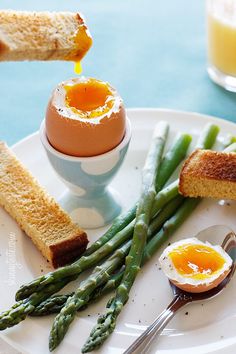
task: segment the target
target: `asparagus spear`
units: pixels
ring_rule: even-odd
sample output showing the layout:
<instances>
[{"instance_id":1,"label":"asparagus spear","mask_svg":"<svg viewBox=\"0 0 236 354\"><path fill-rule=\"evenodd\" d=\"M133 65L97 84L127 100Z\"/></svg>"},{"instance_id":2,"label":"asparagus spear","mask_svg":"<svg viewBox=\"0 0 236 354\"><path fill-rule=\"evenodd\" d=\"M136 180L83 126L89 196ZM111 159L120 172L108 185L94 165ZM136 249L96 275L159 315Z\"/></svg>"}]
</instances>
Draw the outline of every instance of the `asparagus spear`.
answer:
<instances>
[{"instance_id":1,"label":"asparagus spear","mask_svg":"<svg viewBox=\"0 0 236 354\"><path fill-rule=\"evenodd\" d=\"M107 305L108 309L107 313L99 317L97 324L92 330L89 337L86 342L82 349L82 353L86 353L96 349L103 344L103 343L113 331L115 328L116 320L124 305L127 300L128 295L126 293L127 289L125 286L120 293L119 299L116 297L111 300ZM174 216L166 222L162 228L148 243L145 248L143 259L143 263L147 261L156 251L161 245L161 244L167 240L187 218L199 203L200 199L186 199L183 204L178 210Z\"/></svg>"},{"instance_id":2,"label":"asparagus spear","mask_svg":"<svg viewBox=\"0 0 236 354\"><path fill-rule=\"evenodd\" d=\"M26 299L19 301L12 306L9 310L5 311L0 314L0 330L3 330L9 327L11 327L17 324L25 319L27 315L29 315L34 310L35 306L43 301L49 297L54 293L60 290L62 285L63 285L63 280L59 283L58 283L45 287L43 291L37 293L33 293L28 299ZM66 283L65 280L64 283Z\"/></svg>"},{"instance_id":3,"label":"asparagus spear","mask_svg":"<svg viewBox=\"0 0 236 354\"><path fill-rule=\"evenodd\" d=\"M156 188L158 192L162 187L163 182L169 174L169 170L165 168L161 169L162 173L160 175L159 168L164 147L160 150L159 143L158 129L155 129L150 149L143 169L142 178L142 190L140 199L137 206L133 237L132 240L131 248L125 262L125 271L121 283L118 287L116 293L115 301L118 305L120 301L128 301L128 296L125 300L121 300L124 294L128 295L130 290L139 270L148 234L148 227L151 220L151 216L154 199L156 195ZM172 151L165 156L162 162L162 166L166 166L166 161L169 161L169 155L171 155Z\"/></svg>"},{"instance_id":4,"label":"asparagus spear","mask_svg":"<svg viewBox=\"0 0 236 354\"><path fill-rule=\"evenodd\" d=\"M161 192L161 194L159 194L159 201L157 198L157 209L158 207L158 203L159 205L160 207L163 203L163 200L166 198L163 198L163 194L164 196L165 194L166 193ZM174 183L173 186L173 191L171 188L167 187L168 188L167 191L169 191L169 197L170 195L171 197L171 192L175 191L174 192L174 196L176 192L177 194L177 183ZM51 293L53 293L57 291L56 288L58 287L58 289L58 290L62 288L64 285L62 281L61 286L60 288L56 282L55 286L56 284L55 289L56 290ZM213 128L209 127L209 131ZM168 192L167 194L165 195L168 195Z\"/></svg>"},{"instance_id":5,"label":"asparagus spear","mask_svg":"<svg viewBox=\"0 0 236 354\"><path fill-rule=\"evenodd\" d=\"M174 171L181 161L185 158L189 145L191 141L191 137L187 134L180 134L174 142L167 154L168 157L164 159L161 165L160 170L161 171L163 170L162 176L159 180L159 186L163 187L166 183ZM121 230L131 222L135 217L136 213L137 203L127 212L127 211L115 219L112 225L105 234L96 241L85 251L84 255L86 256L91 254L112 238L113 238L115 234ZM213 126L208 129L212 132ZM157 203L160 201L158 199Z\"/></svg>"},{"instance_id":6,"label":"asparagus spear","mask_svg":"<svg viewBox=\"0 0 236 354\"><path fill-rule=\"evenodd\" d=\"M179 164L181 160L185 158L187 150L191 141L188 135L182 133L176 140L168 152L167 155L162 163L158 180L159 187L156 184L156 189L163 187L173 172ZM84 255L89 255L95 251L108 241L118 232L126 226L135 218L137 203L127 212L127 211L115 219L112 225L105 234L96 241L85 251ZM210 149L214 144L219 131L219 127L213 124L209 123L204 127L202 134L200 135L195 148L204 149ZM164 195L164 204L167 197L176 197L178 193L178 179L164 189L163 193L161 191L157 194L152 214L153 216L163 206L162 199L162 195ZM227 146L235 142L235 137L230 136L225 144Z\"/></svg>"},{"instance_id":7,"label":"asparagus spear","mask_svg":"<svg viewBox=\"0 0 236 354\"><path fill-rule=\"evenodd\" d=\"M86 305L91 299L95 290L100 284L104 284L110 277L111 273L123 262L114 261L118 256L120 259L120 253L124 256L128 253L132 241L130 240L119 249L104 263L100 267L96 267L92 275L81 283L79 287L72 296L68 296L67 300L63 308L62 303L66 297L56 298L56 306L55 310L58 310L58 307L62 307L60 312L55 319L50 334L49 347L50 351L54 350L60 343L64 337L71 323L75 317L77 311ZM179 195L174 201L170 202L156 218L160 222L155 222L155 226L152 227L148 233L148 238L151 238L151 232L154 230L159 229L163 222L169 219L169 218L182 202L184 198ZM120 272L110 285L112 287L120 281L120 277L124 272ZM47 308L40 307L40 311L41 315L47 311L49 311L52 304L46 303ZM102 294L109 288L106 282L106 286L102 290Z\"/></svg>"},{"instance_id":8,"label":"asparagus spear","mask_svg":"<svg viewBox=\"0 0 236 354\"><path fill-rule=\"evenodd\" d=\"M28 314L31 316L35 316L33 317L40 316L44 316L60 312L60 311L65 304L69 297L73 296L75 292L72 292L68 294L55 294L38 304L31 313Z\"/></svg>"},{"instance_id":9,"label":"asparagus spear","mask_svg":"<svg viewBox=\"0 0 236 354\"><path fill-rule=\"evenodd\" d=\"M115 297L107 305L108 309L107 313L98 319L98 322L92 331L88 340L83 348L82 352L88 352L101 345L115 328L116 320L127 301L128 301L129 293L137 273L137 268L133 270L132 265L136 268L137 250L134 254L134 259L130 258L126 264L126 268L121 283L117 289ZM166 239L168 235L173 233L199 203L200 199L187 199L183 206L177 211L176 215L166 222L162 230L158 234L158 235L151 240L146 247L143 256L144 261L150 257L160 245ZM197 143L197 148L210 148L214 142L219 130L218 127L214 126L208 125L203 132ZM158 175L157 180L157 188L158 186ZM140 262L141 264L141 259L139 257ZM159 184L161 186L160 181ZM130 256L131 250L129 254Z\"/></svg>"},{"instance_id":10,"label":"asparagus spear","mask_svg":"<svg viewBox=\"0 0 236 354\"><path fill-rule=\"evenodd\" d=\"M231 135L230 133L223 141L222 143L223 145L223 149L228 149L226 148L234 143L236 143L236 137Z\"/></svg>"},{"instance_id":11,"label":"asparagus spear","mask_svg":"<svg viewBox=\"0 0 236 354\"><path fill-rule=\"evenodd\" d=\"M66 266L39 278L24 286L20 288L16 295L16 300L20 300L26 298L32 294L33 292L40 291L48 284L51 284L62 279L64 279L69 276L74 275L74 280L84 270L88 268L97 263L109 254L120 245L132 236L134 224L134 220L123 229L119 232L111 239L95 252L88 256L82 256L79 260L75 262L70 266ZM157 197L155 201L154 211L153 214L155 214L171 200L178 195L178 188L176 183L162 190L159 198ZM52 278L49 276L52 275Z\"/></svg>"},{"instance_id":12,"label":"asparagus spear","mask_svg":"<svg viewBox=\"0 0 236 354\"><path fill-rule=\"evenodd\" d=\"M65 286L69 281L73 280L78 276L72 272L70 273L70 277L64 278L62 276L63 282L60 278L57 282L54 282L44 283L41 289L37 289L37 292L39 295L44 293L44 287L46 287L47 288L51 283L51 289L53 289L53 285L55 285L55 291L53 292L52 290L51 294L55 293ZM166 191L166 199L165 197L165 193L163 190L162 192L159 199L157 197L157 201L156 205L159 209L161 207L172 198L177 194L177 189L175 184L173 190L167 186ZM128 224L126 230L121 231L125 234L128 230L132 235L133 230L133 226L132 225L128 226ZM86 259L87 265L88 265L89 260L94 259L94 254L91 255L91 256ZM102 249L101 247L100 252L98 249L98 255L101 253ZM118 234L117 239L119 238L123 235L119 235ZM31 292L27 295L29 296L33 293ZM33 312L34 308L32 308L32 311L31 311L27 313ZM123 241L126 239L121 237ZM27 306L27 303L25 303L24 306ZM105 247L109 247L109 243L108 245ZM96 261L97 263L98 261L98 257ZM42 300L37 303L39 303L44 300ZM37 306L36 302L34 305ZM79 261L81 262L82 258ZM120 243L121 245L121 241L119 241ZM174 194L173 192L174 189Z\"/></svg>"},{"instance_id":13,"label":"asparagus spear","mask_svg":"<svg viewBox=\"0 0 236 354\"><path fill-rule=\"evenodd\" d=\"M160 169L160 170L164 169L161 175L158 180L159 187L156 185L156 189L163 187L169 178L181 161L181 160L185 158L187 150L191 141L187 135L181 134L176 140L170 149ZM119 216L115 219L112 225L103 236L102 236L96 241L87 249L83 255L86 256L91 254L112 238L115 234L121 230L126 226L135 218L137 202L132 208ZM219 127L213 124L208 123L204 128L202 133L199 138L197 144L194 148L205 149L210 149L214 144L217 136L219 132ZM178 193L178 180L177 180L167 187L169 189L164 191L164 197L165 199L168 193L173 194L173 199ZM157 194L153 214L158 211L162 207L162 203L160 203L162 196L162 190ZM235 142L235 137L230 136L225 143L225 147Z\"/></svg>"},{"instance_id":14,"label":"asparagus spear","mask_svg":"<svg viewBox=\"0 0 236 354\"><path fill-rule=\"evenodd\" d=\"M161 190L172 174L174 170L178 167L179 163L174 157L176 154L184 159L186 152L186 147L181 144L181 140L179 144L178 145L179 137L182 137L181 136L180 134L177 138L176 144L168 151L163 160L161 164L160 170L156 178L155 184L155 188L157 192ZM186 138L186 143L188 147L189 143ZM189 135L189 139L191 143L191 138Z\"/></svg>"},{"instance_id":15,"label":"asparagus spear","mask_svg":"<svg viewBox=\"0 0 236 354\"><path fill-rule=\"evenodd\" d=\"M21 286L21 287L16 294L16 300L21 300L27 297L31 294L36 291L40 291L44 286L52 283L68 276L77 274L77 276L82 272L87 269L96 264L112 252L118 247L126 240L131 237L133 229L133 224L128 224L125 228L120 231L112 238L105 243L99 248L99 240L96 244L96 248L94 245L93 249L98 249L92 253L87 256L82 256L79 260L75 262L70 265L60 268L55 271L49 273L40 277L25 285ZM187 141L189 145L190 139L185 134L178 140L178 144L180 144L180 140L184 146L187 146L186 141ZM167 135L168 127L165 122L165 127L162 131L163 136L163 141L165 141ZM102 243L107 238L107 234L102 236Z\"/></svg>"},{"instance_id":16,"label":"asparagus spear","mask_svg":"<svg viewBox=\"0 0 236 354\"><path fill-rule=\"evenodd\" d=\"M69 265L60 268L55 271L51 272L36 279L28 284L25 285L20 288L16 295L16 300L20 300L25 298L31 295L32 293L40 291L46 286L54 283L71 276L77 276L85 270L97 264L104 258L110 254L116 249L123 243L131 237L133 229L133 222L129 224L123 229L119 232L110 240L106 243L100 248L89 256L83 256L77 261Z\"/></svg>"},{"instance_id":17,"label":"asparagus spear","mask_svg":"<svg viewBox=\"0 0 236 354\"><path fill-rule=\"evenodd\" d=\"M46 294L46 298L47 298L52 294L58 291L62 288L70 281L74 280L77 276L77 275L71 277L66 279L66 281L63 280L49 286L45 286L45 289L40 292L39 290L38 295L38 299L42 296L40 301L37 302L34 293L33 296L26 300L24 303L24 309L28 308L26 307L31 304L31 298L34 300L33 303L35 305L41 302L45 298L41 295L45 294L44 295ZM171 198L171 194L174 190L173 198L176 194L177 190L177 185L175 182L173 185L173 190L170 189L172 188L167 187L166 192L168 191L169 192L165 195L168 196L167 199L168 200L172 199ZM162 202L166 199L162 197L166 193L161 192L160 197L157 203L160 207L166 203ZM17 304L13 306L13 308L19 306L19 302ZM50 292L49 293L48 288L50 288ZM211 130L211 127L209 127L209 130ZM175 156L176 159L179 156ZM15 314L17 314L16 310L15 312L14 310ZM22 309L20 309L21 313ZM28 313L30 312L29 310ZM13 325L15 324L10 324Z\"/></svg>"},{"instance_id":18,"label":"asparagus spear","mask_svg":"<svg viewBox=\"0 0 236 354\"><path fill-rule=\"evenodd\" d=\"M177 180L163 190L158 193L156 197L154 202L152 215L154 216L166 203L177 195L178 195L178 180ZM213 145L219 130L217 126L211 124L207 124L203 131L201 135L198 140L197 147L202 148L209 148ZM106 242L113 237L112 231L116 230L122 223L122 216L115 220L114 229L110 228L106 234L105 234L96 242L88 249L88 256L93 249L95 251ZM177 151L182 151L184 146L186 152L188 145L190 141L188 136L184 135L176 140L176 150L174 149L175 143L171 149L172 151L172 158L176 160L180 161L181 156L174 152ZM15 299L21 299L31 294L35 290L39 291L40 288L34 287L35 280L26 286L23 286L17 294ZM167 164L169 164L173 167L176 165L172 163L171 159L167 159L164 165L165 169L170 171ZM36 278L36 282L43 281L47 275L40 278ZM74 263L79 263L83 262L83 257ZM131 219L130 214L131 216L132 212L128 214L129 221ZM129 231L131 229L127 228L127 229L123 231L124 233ZM133 208L133 212L137 209L135 208L137 207ZM170 177L166 175L166 179ZM182 147L180 150L180 145ZM164 183L164 180L161 182ZM27 289L27 286L30 287Z\"/></svg>"},{"instance_id":19,"label":"asparagus spear","mask_svg":"<svg viewBox=\"0 0 236 354\"><path fill-rule=\"evenodd\" d=\"M155 130L151 146L143 169L142 180L142 191L140 199L137 206L136 217L132 241L131 248L125 262L125 269L123 277L120 284L117 289L114 299L113 299L109 314L112 318L114 322L110 322L110 327L114 328L116 319L121 310L121 309L128 300L130 290L140 269L141 264L148 234L148 228L151 218L152 209L154 200L156 194L156 190L159 191L163 186L163 182L169 174L169 168L163 168L160 174L159 169L161 158L159 157L158 140L158 131ZM172 151L171 150L169 155L168 152L162 162L162 166L165 166L168 161ZM104 334L101 330L101 337Z\"/></svg>"},{"instance_id":20,"label":"asparagus spear","mask_svg":"<svg viewBox=\"0 0 236 354\"><path fill-rule=\"evenodd\" d=\"M178 208L182 202L184 198L179 195L165 206L160 212L153 220L149 227L148 232L148 240L162 227L163 223L169 219ZM43 302L36 306L34 310L31 315L34 316L41 316L59 312L67 300L69 296L73 295L74 293L66 295L59 295L53 296L47 299ZM109 280L105 285L100 288L98 288L93 292L88 300L88 302L92 301L102 295L111 290L115 289L121 279L120 273L117 273L109 279ZM123 271L119 272L123 275Z\"/></svg>"},{"instance_id":21,"label":"asparagus spear","mask_svg":"<svg viewBox=\"0 0 236 354\"><path fill-rule=\"evenodd\" d=\"M155 181L158 174L164 148L168 131L168 125L164 122L160 122L155 128L150 147L142 173L142 192L140 200L137 205L136 218L134 225L134 231L133 238L131 242L131 248L128 257L126 257L126 266L123 278L122 283L126 282L126 278L133 274L133 280L137 273L142 259L143 251L145 246L148 233L148 228L151 218L151 212L154 199L156 194L155 187ZM56 348L64 337L70 324L73 320L78 309L81 303L80 299L85 295L83 291L81 295L81 287L75 291L74 296L68 299L65 305L55 319L52 328L50 335L49 347L51 351Z\"/></svg>"},{"instance_id":22,"label":"asparagus spear","mask_svg":"<svg viewBox=\"0 0 236 354\"><path fill-rule=\"evenodd\" d=\"M28 315L35 317L47 316L55 313L59 313L64 306L69 297L73 296L74 292L67 294L55 294L39 304L35 307L33 312ZM82 307L77 310L82 310L85 308L87 308L90 303L95 301L105 295L116 288L119 284L122 278L124 270L124 264L120 270L110 277L108 281L105 284L98 287L93 291L89 297L88 302Z\"/></svg>"},{"instance_id":23,"label":"asparagus spear","mask_svg":"<svg viewBox=\"0 0 236 354\"><path fill-rule=\"evenodd\" d=\"M203 130L198 139L196 144L195 149L211 149L213 146L215 142L217 136L219 132L219 128L218 126L211 123L207 123L209 124L206 124Z\"/></svg>"},{"instance_id":24,"label":"asparagus spear","mask_svg":"<svg viewBox=\"0 0 236 354\"><path fill-rule=\"evenodd\" d=\"M74 280L76 276L71 276L73 277L63 279L59 281L52 284L47 285L41 290L32 294L29 298L22 301L17 302L11 309L0 314L0 330L13 326L21 321L25 319L26 315L32 314L35 310L37 316L37 306L39 306L38 310L40 315L47 314L54 312L58 312L65 303L68 297L68 296L61 298L58 296L52 297L51 295L58 291L62 288L70 281ZM151 237L174 212L179 206L182 201L183 197L178 196L168 203L158 214L153 220L150 226L148 233L148 237ZM91 295L91 298L87 298L87 302L92 301L93 297L98 297L98 293L94 292L96 293ZM100 293L103 294L111 286L111 282L110 285L104 286L105 290ZM42 306L39 305L41 302ZM63 304L63 299L65 300ZM14 319L17 318L17 321ZM86 303L84 300L84 304ZM52 307L52 311L50 310Z\"/></svg>"},{"instance_id":25,"label":"asparagus spear","mask_svg":"<svg viewBox=\"0 0 236 354\"><path fill-rule=\"evenodd\" d=\"M36 306L41 303L50 296L51 296L53 292L60 290L62 281L54 284L51 284L46 287L42 291L34 293L27 299L22 300L13 305L11 309L2 313L0 316L0 330L3 330L7 328L15 325L24 320L26 316L33 312ZM127 254L130 247L131 242L129 239L123 246L116 250L108 260L104 262L101 266L97 266L92 274L85 281L81 283L80 289L82 294L79 300L81 306L88 301L88 297L91 291L93 291L97 286L102 284L108 280L110 276L118 267L122 265L125 255Z\"/></svg>"},{"instance_id":26,"label":"asparagus spear","mask_svg":"<svg viewBox=\"0 0 236 354\"><path fill-rule=\"evenodd\" d=\"M131 209L123 213L116 218L113 222L110 228L96 241L92 243L90 247L89 246L85 252L84 252L83 256L88 256L95 252L107 242L115 236L119 231L123 230L126 226L132 222L135 216L136 210L136 203Z\"/></svg>"},{"instance_id":27,"label":"asparagus spear","mask_svg":"<svg viewBox=\"0 0 236 354\"><path fill-rule=\"evenodd\" d=\"M79 287L75 292L73 296L69 297L65 305L60 312L55 318L53 324L50 335L49 347L50 351L56 348L63 338L70 324L73 320L78 309L86 304L91 294L95 288L105 283L117 267L121 266L130 248L131 240L129 240L121 247L114 252L101 266L97 266L92 274L85 280L81 283Z\"/></svg>"},{"instance_id":28,"label":"asparagus spear","mask_svg":"<svg viewBox=\"0 0 236 354\"><path fill-rule=\"evenodd\" d=\"M195 149L211 149L213 146L219 132L219 127L213 124L209 123L205 125L205 126L196 144ZM178 194L178 190L179 180L177 179L165 188L158 193L155 198L153 206L152 215L156 215L157 211L161 209L163 205L163 201L174 199ZM112 278L104 287L104 290L114 290L117 284L121 281L123 272L119 272L118 274L114 276L114 282ZM236 152L236 145L235 141L236 137L230 136L227 140L224 145L225 149L224 152ZM151 224L149 228L149 233L152 234L152 230L156 229L155 228L155 224L159 221L157 217ZM145 247L144 262L145 263L148 257L147 256L148 250L150 246ZM159 236L160 247L163 242L161 236ZM192 211L195 207L193 204Z\"/></svg>"}]
</instances>

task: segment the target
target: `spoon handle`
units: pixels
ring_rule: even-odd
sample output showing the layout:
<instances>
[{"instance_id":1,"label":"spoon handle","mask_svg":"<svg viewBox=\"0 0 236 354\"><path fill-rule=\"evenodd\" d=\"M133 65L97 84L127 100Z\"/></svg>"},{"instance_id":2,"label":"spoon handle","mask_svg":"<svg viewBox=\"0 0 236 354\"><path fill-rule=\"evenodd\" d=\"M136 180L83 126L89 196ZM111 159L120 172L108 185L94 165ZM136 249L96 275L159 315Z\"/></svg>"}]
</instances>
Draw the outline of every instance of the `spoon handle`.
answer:
<instances>
[{"instance_id":1,"label":"spoon handle","mask_svg":"<svg viewBox=\"0 0 236 354\"><path fill-rule=\"evenodd\" d=\"M142 353L146 354L149 347L153 339L162 332L165 327L174 316L178 309L179 309L188 303L192 301L190 297L180 294L175 296L171 303L169 305L154 321L134 342L123 354L142 354Z\"/></svg>"}]
</instances>

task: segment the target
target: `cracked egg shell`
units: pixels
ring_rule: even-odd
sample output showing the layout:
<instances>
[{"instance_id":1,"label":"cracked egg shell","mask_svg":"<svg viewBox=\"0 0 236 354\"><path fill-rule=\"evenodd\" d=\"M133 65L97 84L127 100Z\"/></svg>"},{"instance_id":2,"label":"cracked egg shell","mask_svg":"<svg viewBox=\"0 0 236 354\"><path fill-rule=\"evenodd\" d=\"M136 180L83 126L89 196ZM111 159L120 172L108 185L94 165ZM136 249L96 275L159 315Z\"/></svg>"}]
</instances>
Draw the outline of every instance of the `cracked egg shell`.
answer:
<instances>
[{"instance_id":1,"label":"cracked egg shell","mask_svg":"<svg viewBox=\"0 0 236 354\"><path fill-rule=\"evenodd\" d=\"M126 114L123 102L117 91L106 82L91 78L80 77L62 82L55 88L49 101L46 113L46 131L47 137L51 145L57 150L68 155L80 157L86 157L99 155L108 152L117 146L122 140L125 134L126 120Z\"/></svg>"},{"instance_id":2,"label":"cracked egg shell","mask_svg":"<svg viewBox=\"0 0 236 354\"><path fill-rule=\"evenodd\" d=\"M219 285L229 273L232 265L232 258L225 252L221 246L217 245L212 245L208 242L204 243L196 238L189 238L174 243L165 249L159 259L160 264L163 271L173 284L185 291L195 293L207 291Z\"/></svg>"}]
</instances>

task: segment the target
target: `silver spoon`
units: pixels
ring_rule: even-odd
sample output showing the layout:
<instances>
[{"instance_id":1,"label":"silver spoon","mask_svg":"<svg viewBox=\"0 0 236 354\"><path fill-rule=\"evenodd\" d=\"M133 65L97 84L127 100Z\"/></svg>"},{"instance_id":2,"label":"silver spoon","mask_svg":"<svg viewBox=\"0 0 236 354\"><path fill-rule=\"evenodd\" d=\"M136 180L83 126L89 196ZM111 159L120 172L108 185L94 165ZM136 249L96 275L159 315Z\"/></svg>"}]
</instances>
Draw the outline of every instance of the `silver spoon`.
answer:
<instances>
[{"instance_id":1,"label":"silver spoon","mask_svg":"<svg viewBox=\"0 0 236 354\"><path fill-rule=\"evenodd\" d=\"M154 321L134 342L123 354L147 354L149 348L154 338L160 334L179 309L188 304L194 301L201 301L209 299L214 297L220 293L226 286L232 278L236 268L236 236L232 230L227 227L219 225L218 227L217 225L201 231L196 237L205 241L207 240L206 237L214 235L225 230L224 236L226 235L222 243L222 247L231 257L233 261L230 273L227 276L218 286L208 291L200 293L194 293L186 292L180 289L170 282L174 297L172 301L169 305Z\"/></svg>"}]
</instances>

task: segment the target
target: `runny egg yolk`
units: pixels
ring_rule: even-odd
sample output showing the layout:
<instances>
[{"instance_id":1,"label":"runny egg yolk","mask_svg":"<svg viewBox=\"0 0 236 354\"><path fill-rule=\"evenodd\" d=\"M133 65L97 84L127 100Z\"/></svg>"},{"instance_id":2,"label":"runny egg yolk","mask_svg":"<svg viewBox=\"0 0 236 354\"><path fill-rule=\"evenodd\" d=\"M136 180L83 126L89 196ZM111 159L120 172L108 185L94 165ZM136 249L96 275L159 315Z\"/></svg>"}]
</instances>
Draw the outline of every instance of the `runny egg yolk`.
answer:
<instances>
[{"instance_id":1,"label":"runny egg yolk","mask_svg":"<svg viewBox=\"0 0 236 354\"><path fill-rule=\"evenodd\" d=\"M75 33L71 38L71 40L73 43L73 48L66 59L72 61L76 62L80 62L82 59L86 54L92 45L92 38L89 32L87 27L81 18L79 16L78 20L81 22L82 20L82 22L79 26L78 30Z\"/></svg>"},{"instance_id":2,"label":"runny egg yolk","mask_svg":"<svg viewBox=\"0 0 236 354\"><path fill-rule=\"evenodd\" d=\"M73 85L64 86L66 93L65 100L66 106L70 108L77 114L79 114L80 118L95 118L105 114L110 111L114 104L114 97L111 91L105 82L101 82L94 79L90 79L90 80Z\"/></svg>"},{"instance_id":3,"label":"runny egg yolk","mask_svg":"<svg viewBox=\"0 0 236 354\"><path fill-rule=\"evenodd\" d=\"M80 61L76 61L78 62L75 62L74 67L74 72L79 75L82 73L82 66Z\"/></svg>"},{"instance_id":4,"label":"runny egg yolk","mask_svg":"<svg viewBox=\"0 0 236 354\"><path fill-rule=\"evenodd\" d=\"M169 256L174 266L179 274L199 280L208 278L214 274L222 268L225 263L225 259L216 251L210 247L198 244L188 245L185 244L178 247L170 252Z\"/></svg>"}]
</instances>

